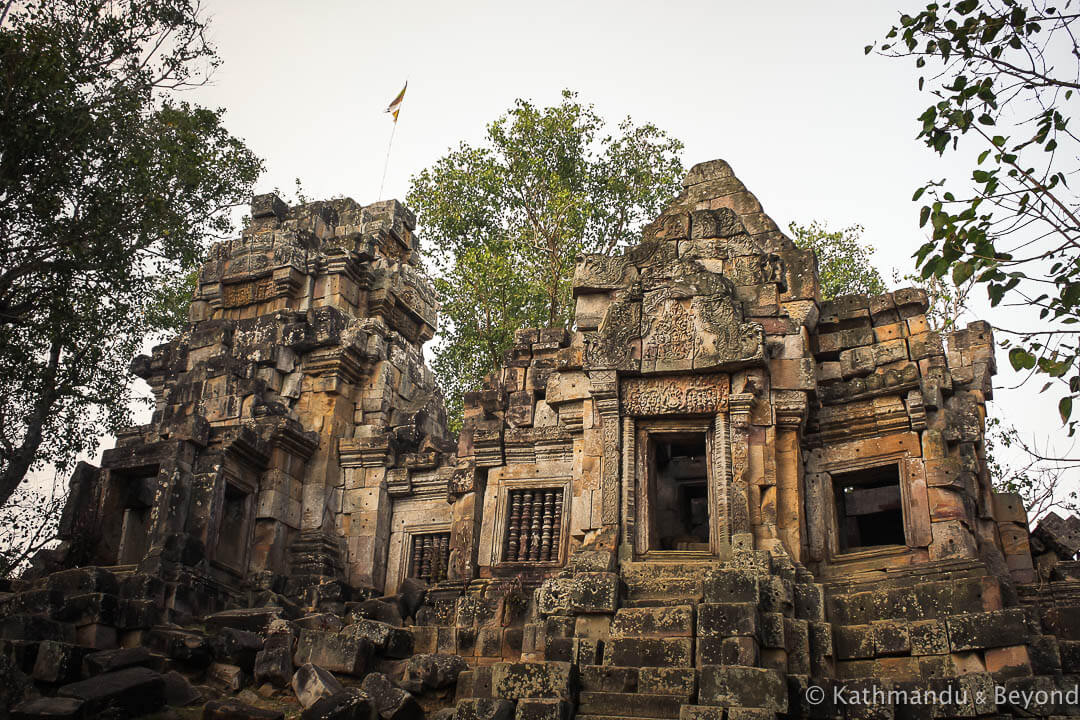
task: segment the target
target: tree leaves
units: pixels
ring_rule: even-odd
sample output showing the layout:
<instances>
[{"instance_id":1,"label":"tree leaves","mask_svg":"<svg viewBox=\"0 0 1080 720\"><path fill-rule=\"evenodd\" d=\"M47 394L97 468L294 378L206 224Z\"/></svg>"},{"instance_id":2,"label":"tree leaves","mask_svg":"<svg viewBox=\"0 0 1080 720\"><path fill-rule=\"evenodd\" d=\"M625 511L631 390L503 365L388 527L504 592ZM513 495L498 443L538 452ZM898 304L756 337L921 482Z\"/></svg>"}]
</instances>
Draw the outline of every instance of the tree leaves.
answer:
<instances>
[{"instance_id":1,"label":"tree leaves","mask_svg":"<svg viewBox=\"0 0 1080 720\"><path fill-rule=\"evenodd\" d=\"M477 148L463 143L413 178L407 201L416 213L442 303L440 336L432 364L446 392L451 423L459 423L462 394L478 387L483 376L497 368L512 344L515 329L572 324L571 280L577 256L590 252L611 253L635 240L641 228L678 192L683 170L679 156L682 145L651 124L636 125L627 117L611 134L591 105L580 103L575 94L565 90L560 105L542 108L520 98L509 111L488 126L485 143Z\"/></svg>"},{"instance_id":2,"label":"tree leaves","mask_svg":"<svg viewBox=\"0 0 1080 720\"><path fill-rule=\"evenodd\" d=\"M1076 27L1080 16L1041 0L994 3L987 0L963 0L954 4L929 3L918 13L903 17L884 37L903 39L881 53L894 57L910 57L930 102L918 115L919 139L936 154L957 151L962 141L976 159L969 177L961 183L927 183L914 192L913 201L921 201L920 226L930 230L931 239L914 254L923 278L948 278L957 285L974 282L984 287L992 306L1029 307L1032 320L1008 331L1010 364L1016 369L1068 386L1066 401L1058 410L1072 432L1071 400L1078 395L1080 337L1068 328L1080 320L1080 199L1064 181L1080 169L1080 140L1070 131L1069 100L1080 76L1080 44Z\"/></svg>"},{"instance_id":3,"label":"tree leaves","mask_svg":"<svg viewBox=\"0 0 1080 720\"><path fill-rule=\"evenodd\" d=\"M1036 357L1022 348L1018 347L1013 347L1010 351L1008 356L1010 363L1015 370L1019 371L1034 368L1036 364Z\"/></svg>"},{"instance_id":4,"label":"tree leaves","mask_svg":"<svg viewBox=\"0 0 1080 720\"><path fill-rule=\"evenodd\" d=\"M185 284L204 256L208 243L230 231L229 208L248 200L262 162L222 126L222 113L177 101L174 92L201 83L219 60L206 39L206 23L193 0L134 0L105 4L91 0L28 0L13 6L0 31L0 70L7 83L0 100L0 304L0 503L6 499L30 469L50 462L62 471L82 452L93 452L102 433L130 425L130 363L148 332L175 328L184 305Z\"/></svg>"},{"instance_id":5,"label":"tree leaves","mask_svg":"<svg viewBox=\"0 0 1080 720\"><path fill-rule=\"evenodd\" d=\"M859 242L863 227L856 225L837 231L829 231L826 225L814 221L807 227L792 222L789 227L797 247L813 250L817 256L820 285L823 299L831 299L840 295L851 294L877 295L887 291L884 281L870 262L874 247Z\"/></svg>"}]
</instances>

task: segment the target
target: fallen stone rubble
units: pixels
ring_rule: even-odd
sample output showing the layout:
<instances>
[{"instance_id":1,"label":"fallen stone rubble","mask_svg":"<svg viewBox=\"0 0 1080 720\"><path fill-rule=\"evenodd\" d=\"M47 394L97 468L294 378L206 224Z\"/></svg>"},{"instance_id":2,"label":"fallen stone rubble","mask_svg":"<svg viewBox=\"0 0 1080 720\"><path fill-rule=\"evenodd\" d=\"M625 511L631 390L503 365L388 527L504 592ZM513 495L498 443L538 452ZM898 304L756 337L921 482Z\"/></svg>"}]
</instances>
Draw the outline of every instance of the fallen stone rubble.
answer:
<instances>
[{"instance_id":1,"label":"fallen stone rubble","mask_svg":"<svg viewBox=\"0 0 1080 720\"><path fill-rule=\"evenodd\" d=\"M531 593L506 592L506 586L490 585L481 593L450 598L408 580L402 594L343 602L344 614L287 603L225 610L202 618L131 614L125 588L141 585L102 568L69 569L0 597L0 681L11 718L172 718L388 720L605 720L618 717L693 720L771 720L785 718L1059 716L1080 714L1067 692L1080 683L1080 606L1016 605L999 579L982 573L900 574L884 582L821 584L783 553L742 549L726 560L703 563L638 563L618 575L590 549ZM961 701L932 715L914 714L912 706L889 700L856 711L835 702L836 694L877 692L966 692L973 698L1001 693L1020 700ZM831 699L820 707L812 702L814 687ZM1031 706L1038 693L1063 699Z\"/></svg>"},{"instance_id":2,"label":"fallen stone rubble","mask_svg":"<svg viewBox=\"0 0 1080 720\"><path fill-rule=\"evenodd\" d=\"M422 720L426 712L452 706L454 685L467 663L457 655L413 654L413 631L402 623L412 620L424 596L424 586L411 580L394 596L344 603L344 614L301 608L289 603L226 610L201 618L183 618L174 613L139 612L144 601L130 590L144 584L99 568L81 568L54 574L16 592L0 595L1 674L11 718L127 718L159 713L169 717L201 717L240 720L263 718Z\"/></svg>"}]
</instances>

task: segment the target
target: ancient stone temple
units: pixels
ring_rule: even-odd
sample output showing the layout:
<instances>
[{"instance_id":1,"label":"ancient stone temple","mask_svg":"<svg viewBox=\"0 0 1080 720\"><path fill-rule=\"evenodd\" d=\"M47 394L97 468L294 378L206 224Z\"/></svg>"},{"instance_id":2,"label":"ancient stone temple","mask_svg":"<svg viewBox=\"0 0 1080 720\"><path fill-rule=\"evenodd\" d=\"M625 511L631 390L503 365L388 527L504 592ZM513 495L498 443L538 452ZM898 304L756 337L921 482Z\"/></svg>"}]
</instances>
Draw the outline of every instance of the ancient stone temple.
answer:
<instances>
[{"instance_id":1,"label":"ancient stone temple","mask_svg":"<svg viewBox=\"0 0 1080 720\"><path fill-rule=\"evenodd\" d=\"M795 248L722 160L692 168L680 196L622 254L581 257L574 278L575 328L521 330L501 369L466 397L464 427L454 444L437 387L420 350L437 328L437 302L421 267L412 215L395 200L362 207L348 199L289 207L273 196L257 196L242 237L216 247L202 271L187 330L133 365L156 396L152 422L123 434L98 468L82 464L73 478L60 547L38 556L33 569L0 600L0 641L17 717L133 716L168 705L203 704L203 717L277 717L303 709L303 717L472 720L865 718L1080 715L1080 520L1047 515L1032 535L1019 497L994 492L984 452L984 422L995 369L993 336L986 322L943 334L927 325L927 298L919 289L822 301L813 253Z\"/></svg>"}]
</instances>

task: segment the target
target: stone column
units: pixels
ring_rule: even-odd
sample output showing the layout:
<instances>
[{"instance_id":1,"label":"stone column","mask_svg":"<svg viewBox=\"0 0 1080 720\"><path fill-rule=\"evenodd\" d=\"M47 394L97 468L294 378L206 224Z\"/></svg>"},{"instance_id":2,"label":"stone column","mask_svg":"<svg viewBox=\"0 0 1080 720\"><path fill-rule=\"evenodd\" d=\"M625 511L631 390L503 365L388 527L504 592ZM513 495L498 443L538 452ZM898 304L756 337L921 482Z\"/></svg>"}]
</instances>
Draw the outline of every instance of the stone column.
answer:
<instances>
[{"instance_id":1,"label":"stone column","mask_svg":"<svg viewBox=\"0 0 1080 720\"><path fill-rule=\"evenodd\" d=\"M345 479L338 520L346 541L346 572L349 583L354 586L367 586L382 589L384 584L390 531L391 501L386 482L387 467L392 463L388 434L374 433L367 437L339 441L339 463Z\"/></svg>"},{"instance_id":2,"label":"stone column","mask_svg":"<svg viewBox=\"0 0 1080 720\"><path fill-rule=\"evenodd\" d=\"M799 459L799 420L790 416L777 417L776 451L777 487L777 522L779 538L793 559L799 562L803 562L802 510L802 482L801 463Z\"/></svg>"},{"instance_id":3,"label":"stone column","mask_svg":"<svg viewBox=\"0 0 1080 720\"><path fill-rule=\"evenodd\" d=\"M619 523L620 485L621 474L620 452L621 440L618 393L617 370L591 370L589 374L591 394L601 419L602 447L601 485L602 505L602 525L616 527Z\"/></svg>"},{"instance_id":4,"label":"stone column","mask_svg":"<svg viewBox=\"0 0 1080 720\"><path fill-rule=\"evenodd\" d=\"M802 465L800 451L800 434L807 412L806 394L795 391L775 394L773 403L776 417L775 456L777 495L776 521L779 538L795 562L803 562L806 545L804 507L804 491Z\"/></svg>"},{"instance_id":5,"label":"stone column","mask_svg":"<svg viewBox=\"0 0 1080 720\"><path fill-rule=\"evenodd\" d=\"M484 486L484 475L475 465L469 464L454 470L448 486L449 500L452 504L453 515L450 542L450 553L448 569L448 580L467 584L477 576L477 551L482 517ZM501 542L497 528L490 528L494 542ZM490 522L494 523L495 519L491 517Z\"/></svg>"},{"instance_id":6,"label":"stone column","mask_svg":"<svg viewBox=\"0 0 1080 720\"><path fill-rule=\"evenodd\" d=\"M750 523L749 495L748 491L750 414L755 397L753 393L731 393L729 400L730 436L732 479L729 496L731 514L730 518L733 548L737 550L753 549L753 538Z\"/></svg>"}]
</instances>

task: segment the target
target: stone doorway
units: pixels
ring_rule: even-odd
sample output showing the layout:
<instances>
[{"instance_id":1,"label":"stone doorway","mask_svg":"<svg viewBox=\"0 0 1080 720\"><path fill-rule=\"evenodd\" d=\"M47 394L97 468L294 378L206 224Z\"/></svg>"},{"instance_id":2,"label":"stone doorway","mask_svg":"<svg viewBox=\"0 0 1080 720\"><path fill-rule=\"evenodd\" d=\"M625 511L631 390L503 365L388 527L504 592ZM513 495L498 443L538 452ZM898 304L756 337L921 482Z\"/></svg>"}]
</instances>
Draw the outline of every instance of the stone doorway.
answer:
<instances>
[{"instance_id":1,"label":"stone doorway","mask_svg":"<svg viewBox=\"0 0 1080 720\"><path fill-rule=\"evenodd\" d=\"M636 475L637 494L635 551L638 556L711 555L714 551L718 520L716 511L718 494L714 486L713 450L714 442L712 423L692 420L664 420L638 423L635 443L637 452Z\"/></svg>"}]
</instances>

